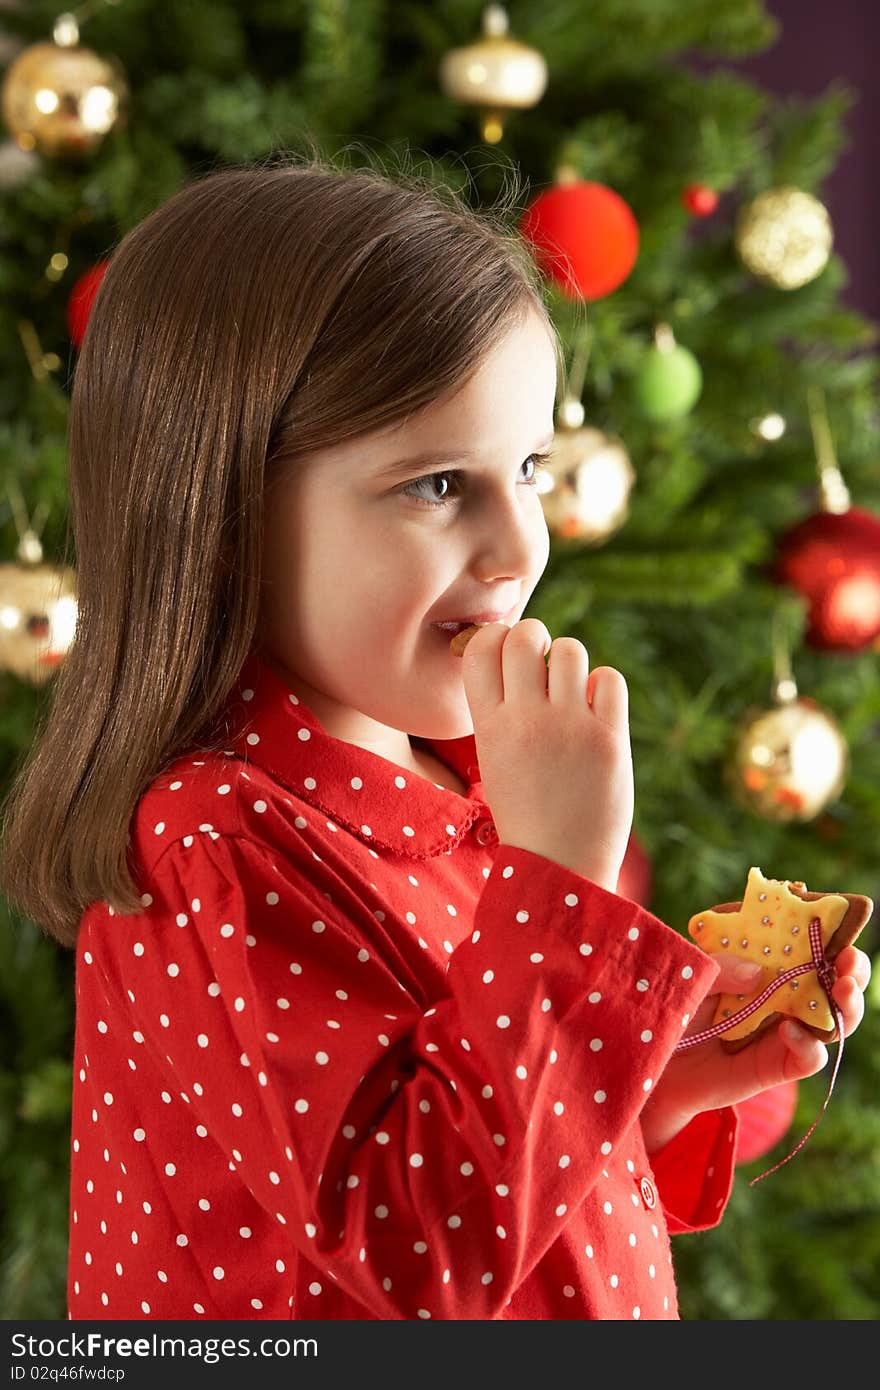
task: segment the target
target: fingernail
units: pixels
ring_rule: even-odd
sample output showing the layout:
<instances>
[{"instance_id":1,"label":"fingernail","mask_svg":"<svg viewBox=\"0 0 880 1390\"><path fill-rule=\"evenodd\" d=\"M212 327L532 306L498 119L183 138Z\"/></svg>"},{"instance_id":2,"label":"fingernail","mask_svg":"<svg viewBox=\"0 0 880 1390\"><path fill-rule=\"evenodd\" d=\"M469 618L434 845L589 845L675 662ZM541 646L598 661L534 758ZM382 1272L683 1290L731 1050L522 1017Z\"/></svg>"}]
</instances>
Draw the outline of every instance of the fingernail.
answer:
<instances>
[{"instance_id":1,"label":"fingernail","mask_svg":"<svg viewBox=\"0 0 880 1390\"><path fill-rule=\"evenodd\" d=\"M813 1043L815 1035L794 1020L786 1020L781 1028L786 1040L794 1047L802 1049L808 1047Z\"/></svg>"},{"instance_id":2,"label":"fingernail","mask_svg":"<svg viewBox=\"0 0 880 1390\"><path fill-rule=\"evenodd\" d=\"M730 969L734 976L739 980L745 983L755 980L762 973L763 967L753 962L742 960L730 961Z\"/></svg>"}]
</instances>

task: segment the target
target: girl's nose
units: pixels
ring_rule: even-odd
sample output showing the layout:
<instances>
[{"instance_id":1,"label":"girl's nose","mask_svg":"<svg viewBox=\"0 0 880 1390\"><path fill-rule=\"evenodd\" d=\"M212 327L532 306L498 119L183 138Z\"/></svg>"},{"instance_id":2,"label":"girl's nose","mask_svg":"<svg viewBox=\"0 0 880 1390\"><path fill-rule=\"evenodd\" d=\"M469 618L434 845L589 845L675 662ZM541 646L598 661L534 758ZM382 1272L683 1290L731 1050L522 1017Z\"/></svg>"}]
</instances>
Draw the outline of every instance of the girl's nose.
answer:
<instances>
[{"instance_id":1,"label":"girl's nose","mask_svg":"<svg viewBox=\"0 0 880 1390\"><path fill-rule=\"evenodd\" d=\"M484 560L484 569L491 564L492 573L496 578L505 577L527 583L545 567L549 552L549 538L542 511L539 515L534 509L541 507L539 498L524 504L520 498L506 495L495 505L487 506L480 521L481 533L479 540L480 552Z\"/></svg>"}]
</instances>

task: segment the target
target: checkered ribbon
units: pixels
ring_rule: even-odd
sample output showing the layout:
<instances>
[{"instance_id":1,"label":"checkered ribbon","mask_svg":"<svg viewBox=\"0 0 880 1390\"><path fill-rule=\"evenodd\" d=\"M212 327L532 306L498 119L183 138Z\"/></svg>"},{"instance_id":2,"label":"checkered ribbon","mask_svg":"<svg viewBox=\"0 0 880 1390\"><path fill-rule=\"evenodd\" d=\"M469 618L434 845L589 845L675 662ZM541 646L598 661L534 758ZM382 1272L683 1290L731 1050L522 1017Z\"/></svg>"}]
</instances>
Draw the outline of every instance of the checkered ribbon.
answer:
<instances>
[{"instance_id":1,"label":"checkered ribbon","mask_svg":"<svg viewBox=\"0 0 880 1390\"><path fill-rule=\"evenodd\" d=\"M750 1187L791 1160L812 1135L830 1101L843 1052L844 1040L844 1027L842 1014L830 991L837 976L833 964L825 957L821 935L821 919L815 916L809 923L809 936L812 956L811 960L783 971L745 1006L718 1023L682 1039L673 1051L679 1053L726 1032L735 1024L755 1013L777 989L801 974L814 971L824 989L837 1026L839 1045L826 1096L819 1113L808 1131L790 1153L773 1166L752 1180Z\"/></svg>"}]
</instances>

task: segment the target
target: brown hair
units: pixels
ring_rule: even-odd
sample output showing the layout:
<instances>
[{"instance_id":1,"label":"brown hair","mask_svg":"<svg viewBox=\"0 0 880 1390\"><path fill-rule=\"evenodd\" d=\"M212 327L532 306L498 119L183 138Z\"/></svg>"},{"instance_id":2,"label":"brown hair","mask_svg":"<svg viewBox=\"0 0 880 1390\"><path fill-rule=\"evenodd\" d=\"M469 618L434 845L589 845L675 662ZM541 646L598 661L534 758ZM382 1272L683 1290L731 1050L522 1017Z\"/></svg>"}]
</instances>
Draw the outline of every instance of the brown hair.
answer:
<instances>
[{"instance_id":1,"label":"brown hair","mask_svg":"<svg viewBox=\"0 0 880 1390\"><path fill-rule=\"evenodd\" d=\"M404 168L345 167L318 156L285 152L255 166L225 168L196 177L127 233L114 251L92 306L75 367L69 418L69 519L75 540L78 608L75 638L56 674L47 715L5 800L0 888L13 905L66 947L74 947L82 911L98 898L129 914L142 910L128 864L129 828L137 801L152 781L186 747L223 748L226 740L208 737L259 627L263 490L301 455L401 420L462 384L497 341L531 309L544 316L561 366L563 350L542 298L542 279L525 242L505 221L504 197L478 212L448 185Z\"/></svg>"}]
</instances>

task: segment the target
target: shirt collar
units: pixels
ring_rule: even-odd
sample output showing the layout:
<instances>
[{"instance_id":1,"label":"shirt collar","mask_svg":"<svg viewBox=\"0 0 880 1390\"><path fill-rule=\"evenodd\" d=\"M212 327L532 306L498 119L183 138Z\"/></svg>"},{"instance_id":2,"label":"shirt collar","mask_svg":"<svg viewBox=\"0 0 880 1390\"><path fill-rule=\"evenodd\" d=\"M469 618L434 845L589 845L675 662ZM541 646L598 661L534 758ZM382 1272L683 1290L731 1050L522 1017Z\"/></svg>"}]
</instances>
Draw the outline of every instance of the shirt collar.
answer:
<instances>
[{"instance_id":1,"label":"shirt collar","mask_svg":"<svg viewBox=\"0 0 880 1390\"><path fill-rule=\"evenodd\" d=\"M420 858L447 851L459 842L478 816L487 814L473 734L450 740L422 740L433 755L453 768L469 788L465 797L374 753L328 734L312 711L255 649L251 649L227 700L229 748L243 760L263 768L287 788L367 844Z\"/></svg>"}]
</instances>

